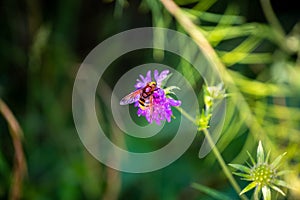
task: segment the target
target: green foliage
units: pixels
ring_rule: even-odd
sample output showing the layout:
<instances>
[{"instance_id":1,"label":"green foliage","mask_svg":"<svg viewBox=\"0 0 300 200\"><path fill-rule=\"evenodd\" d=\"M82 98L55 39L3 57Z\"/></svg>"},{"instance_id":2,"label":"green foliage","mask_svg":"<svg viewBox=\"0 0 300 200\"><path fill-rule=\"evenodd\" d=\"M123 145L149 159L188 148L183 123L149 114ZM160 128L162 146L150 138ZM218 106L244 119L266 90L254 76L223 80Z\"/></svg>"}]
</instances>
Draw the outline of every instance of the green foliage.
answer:
<instances>
[{"instance_id":1,"label":"green foliage","mask_svg":"<svg viewBox=\"0 0 300 200\"><path fill-rule=\"evenodd\" d=\"M192 185L193 189L194 188L204 193L205 193L213 198L217 200L231 200L231 197L227 196L220 192L216 190L210 188L203 185L198 184L194 183Z\"/></svg>"}]
</instances>

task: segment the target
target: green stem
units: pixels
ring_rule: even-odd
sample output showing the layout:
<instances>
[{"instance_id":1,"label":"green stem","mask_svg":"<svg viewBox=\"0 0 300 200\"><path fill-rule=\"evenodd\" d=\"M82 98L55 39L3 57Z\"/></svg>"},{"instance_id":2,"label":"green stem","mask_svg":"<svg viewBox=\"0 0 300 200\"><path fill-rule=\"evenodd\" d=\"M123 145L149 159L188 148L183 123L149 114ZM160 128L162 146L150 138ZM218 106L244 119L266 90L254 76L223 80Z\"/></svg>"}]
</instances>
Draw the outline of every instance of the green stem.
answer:
<instances>
[{"instance_id":1,"label":"green stem","mask_svg":"<svg viewBox=\"0 0 300 200\"><path fill-rule=\"evenodd\" d=\"M277 37L277 41L280 46L289 53L294 53L292 49L286 44L285 39L286 34L279 21L275 14L271 4L270 0L260 0L261 5L265 16L267 20L273 28L275 31L275 36Z\"/></svg>"},{"instance_id":2,"label":"green stem","mask_svg":"<svg viewBox=\"0 0 300 200\"><path fill-rule=\"evenodd\" d=\"M220 165L227 178L235 190L238 194L241 192L241 189L235 180L225 162L217 147L216 147L214 142L211 136L210 135L209 131L206 129L204 129L202 130L205 135L206 138L209 144L212 149L212 150ZM246 200L247 198L244 194L243 196L242 194L241 199Z\"/></svg>"},{"instance_id":3,"label":"green stem","mask_svg":"<svg viewBox=\"0 0 300 200\"><path fill-rule=\"evenodd\" d=\"M240 194L241 190L241 189L235 180L230 171L223 158L215 144L208 130L206 129L204 129L202 130L208 141L209 145L212 149L213 152L215 156L227 178L237 193L238 194ZM175 107L176 109L180 111L183 116L184 116L189 120L198 126L198 125L195 119L188 114L185 110L180 107ZM245 200L249 199L244 195L243 196L242 194L241 199Z\"/></svg>"},{"instance_id":4,"label":"green stem","mask_svg":"<svg viewBox=\"0 0 300 200\"><path fill-rule=\"evenodd\" d=\"M197 126L198 126L198 125L195 119L192 117L184 110L180 107L178 106L179 107L174 107L179 111L180 111L183 116L184 116L193 123Z\"/></svg>"},{"instance_id":5,"label":"green stem","mask_svg":"<svg viewBox=\"0 0 300 200\"><path fill-rule=\"evenodd\" d=\"M261 5L266 18L273 28L277 30L281 35L285 35L284 29L282 27L273 10L271 5L270 0L260 0Z\"/></svg>"}]
</instances>

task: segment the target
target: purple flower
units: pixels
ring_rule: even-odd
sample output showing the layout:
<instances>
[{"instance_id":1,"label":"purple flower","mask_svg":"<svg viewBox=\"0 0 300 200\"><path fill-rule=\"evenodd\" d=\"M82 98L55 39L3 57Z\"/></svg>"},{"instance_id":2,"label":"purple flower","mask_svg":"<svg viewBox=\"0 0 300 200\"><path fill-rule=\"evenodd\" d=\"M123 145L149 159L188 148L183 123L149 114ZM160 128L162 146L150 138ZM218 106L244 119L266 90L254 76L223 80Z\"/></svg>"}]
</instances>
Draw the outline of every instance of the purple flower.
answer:
<instances>
[{"instance_id":1,"label":"purple flower","mask_svg":"<svg viewBox=\"0 0 300 200\"><path fill-rule=\"evenodd\" d=\"M168 76L169 70L165 70L163 71L159 74L158 70L154 70L154 82L156 82L156 87L153 93L151 98L152 100L152 106L141 106L138 100L135 103L135 107L139 107L137 112L138 116L145 116L145 117L150 124L154 121L159 125L162 123L160 122L166 120L170 123L172 114L171 106L179 106L181 105L181 101L177 100L174 99L168 96L167 96L165 91L162 87L162 82ZM135 88L138 89L142 89L146 87L149 82L152 82L151 73L151 71L148 71L146 77L141 76L140 74L140 79L137 79L137 83L135 84Z\"/></svg>"}]
</instances>

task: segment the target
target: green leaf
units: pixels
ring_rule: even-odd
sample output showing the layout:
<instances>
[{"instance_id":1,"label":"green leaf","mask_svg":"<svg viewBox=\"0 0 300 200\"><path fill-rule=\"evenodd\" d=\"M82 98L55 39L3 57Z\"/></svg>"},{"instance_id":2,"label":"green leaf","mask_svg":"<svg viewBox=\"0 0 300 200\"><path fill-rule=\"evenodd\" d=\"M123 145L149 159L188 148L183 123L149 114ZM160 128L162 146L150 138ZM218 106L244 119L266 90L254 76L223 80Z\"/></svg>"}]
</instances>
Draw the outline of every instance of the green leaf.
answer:
<instances>
[{"instance_id":1,"label":"green leaf","mask_svg":"<svg viewBox=\"0 0 300 200\"><path fill-rule=\"evenodd\" d=\"M209 9L216 1L217 3L217 0L202 0L198 2L193 8L194 10L198 10L205 11Z\"/></svg>"},{"instance_id":2,"label":"green leaf","mask_svg":"<svg viewBox=\"0 0 300 200\"><path fill-rule=\"evenodd\" d=\"M257 164L259 165L264 163L264 152L263 147L261 141L259 141L259 144L257 150Z\"/></svg>"},{"instance_id":3,"label":"green leaf","mask_svg":"<svg viewBox=\"0 0 300 200\"><path fill-rule=\"evenodd\" d=\"M267 63L271 63L273 58L271 53L261 53L249 52L251 53L245 52L234 52L222 51L218 50L217 52L218 54L221 58L223 62L227 65L232 65L232 60L234 60L238 63L243 64L250 64ZM233 58L229 60L225 58L225 59L222 57L228 53L231 53L232 56L237 56L237 58ZM239 58L241 59L238 59Z\"/></svg>"},{"instance_id":4,"label":"green leaf","mask_svg":"<svg viewBox=\"0 0 300 200\"><path fill-rule=\"evenodd\" d=\"M274 180L273 183L278 186L281 186L286 188L291 189L291 188L285 181L279 180Z\"/></svg>"},{"instance_id":5,"label":"green leaf","mask_svg":"<svg viewBox=\"0 0 300 200\"><path fill-rule=\"evenodd\" d=\"M294 172L291 170L281 170L283 171L279 171L277 174L277 176L281 176L286 174Z\"/></svg>"},{"instance_id":6,"label":"green leaf","mask_svg":"<svg viewBox=\"0 0 300 200\"><path fill-rule=\"evenodd\" d=\"M228 165L236 169L249 174L251 173L251 169L250 168L243 165L237 164L230 164Z\"/></svg>"},{"instance_id":7,"label":"green leaf","mask_svg":"<svg viewBox=\"0 0 300 200\"><path fill-rule=\"evenodd\" d=\"M243 193L247 192L255 187L256 187L257 183L256 185L256 182L252 182L246 186L240 193L240 195L245 194Z\"/></svg>"},{"instance_id":8,"label":"green leaf","mask_svg":"<svg viewBox=\"0 0 300 200\"><path fill-rule=\"evenodd\" d=\"M278 192L284 196L285 196L285 194L281 189L274 185L270 185L270 187L274 190Z\"/></svg>"},{"instance_id":9,"label":"green leaf","mask_svg":"<svg viewBox=\"0 0 300 200\"><path fill-rule=\"evenodd\" d=\"M198 0L175 0L175 3L179 5L186 5L198 2Z\"/></svg>"},{"instance_id":10,"label":"green leaf","mask_svg":"<svg viewBox=\"0 0 300 200\"><path fill-rule=\"evenodd\" d=\"M251 161L253 166L257 164L256 163L254 159L249 152L248 150L247 153Z\"/></svg>"},{"instance_id":11,"label":"green leaf","mask_svg":"<svg viewBox=\"0 0 300 200\"><path fill-rule=\"evenodd\" d=\"M192 18L198 18L201 20L214 23L222 23L221 19L223 19L223 21L230 21L232 25L233 24L240 24L244 22L245 20L242 16L232 15L228 15L218 14L207 12L199 11L192 9L187 9L183 8L182 11ZM228 24L227 22L226 24Z\"/></svg>"},{"instance_id":12,"label":"green leaf","mask_svg":"<svg viewBox=\"0 0 300 200\"><path fill-rule=\"evenodd\" d=\"M269 150L266 157L265 161L267 164L270 156L270 150Z\"/></svg>"},{"instance_id":13,"label":"green leaf","mask_svg":"<svg viewBox=\"0 0 300 200\"><path fill-rule=\"evenodd\" d=\"M284 153L279 156L271 163L271 167L273 168L277 168L280 162L283 157L284 156L285 156L287 152Z\"/></svg>"},{"instance_id":14,"label":"green leaf","mask_svg":"<svg viewBox=\"0 0 300 200\"><path fill-rule=\"evenodd\" d=\"M231 71L228 71L233 78L234 78L235 82L243 92L250 95L254 95L255 97L264 96L283 96L287 94L288 92L284 87L277 85L269 83L265 83L258 81L249 79L243 75L232 70L233 71L229 70Z\"/></svg>"},{"instance_id":15,"label":"green leaf","mask_svg":"<svg viewBox=\"0 0 300 200\"><path fill-rule=\"evenodd\" d=\"M208 195L217 200L231 200L232 198L216 190L210 188L203 185L198 184L193 182L191 186L196 189Z\"/></svg>"},{"instance_id":16,"label":"green leaf","mask_svg":"<svg viewBox=\"0 0 300 200\"><path fill-rule=\"evenodd\" d=\"M249 182L253 181L253 178L241 178L241 180L249 181Z\"/></svg>"},{"instance_id":17,"label":"green leaf","mask_svg":"<svg viewBox=\"0 0 300 200\"><path fill-rule=\"evenodd\" d=\"M258 38L253 36L249 36L248 38L244 40L241 44L234 49L229 52L225 53L221 58L221 60L229 65L233 65L238 62L248 57L249 54L251 54L251 51L257 47L261 41L262 40Z\"/></svg>"},{"instance_id":18,"label":"green leaf","mask_svg":"<svg viewBox=\"0 0 300 200\"><path fill-rule=\"evenodd\" d=\"M262 187L262 191L264 199L265 200L271 200L271 192L269 187L268 186L264 186Z\"/></svg>"},{"instance_id":19,"label":"green leaf","mask_svg":"<svg viewBox=\"0 0 300 200\"><path fill-rule=\"evenodd\" d=\"M169 79L173 74L171 73L169 73L166 77L161 83L161 87L164 87ZM181 89L175 86L170 86L173 87L177 88L175 89ZM175 88L171 88L173 89Z\"/></svg>"},{"instance_id":20,"label":"green leaf","mask_svg":"<svg viewBox=\"0 0 300 200\"><path fill-rule=\"evenodd\" d=\"M246 161L245 162L249 168L253 168L251 167L253 166Z\"/></svg>"},{"instance_id":21,"label":"green leaf","mask_svg":"<svg viewBox=\"0 0 300 200\"><path fill-rule=\"evenodd\" d=\"M116 0L114 14L116 17L122 17L123 13L123 9L127 6L128 6L128 2L125 0Z\"/></svg>"},{"instance_id":22,"label":"green leaf","mask_svg":"<svg viewBox=\"0 0 300 200\"><path fill-rule=\"evenodd\" d=\"M233 174L238 176L246 178L247 180L253 178L248 174L240 173L236 172L232 172Z\"/></svg>"},{"instance_id":23,"label":"green leaf","mask_svg":"<svg viewBox=\"0 0 300 200\"><path fill-rule=\"evenodd\" d=\"M180 88L176 86L170 86L164 89L166 95L169 94L176 94L172 91L175 89L181 90L180 89Z\"/></svg>"}]
</instances>

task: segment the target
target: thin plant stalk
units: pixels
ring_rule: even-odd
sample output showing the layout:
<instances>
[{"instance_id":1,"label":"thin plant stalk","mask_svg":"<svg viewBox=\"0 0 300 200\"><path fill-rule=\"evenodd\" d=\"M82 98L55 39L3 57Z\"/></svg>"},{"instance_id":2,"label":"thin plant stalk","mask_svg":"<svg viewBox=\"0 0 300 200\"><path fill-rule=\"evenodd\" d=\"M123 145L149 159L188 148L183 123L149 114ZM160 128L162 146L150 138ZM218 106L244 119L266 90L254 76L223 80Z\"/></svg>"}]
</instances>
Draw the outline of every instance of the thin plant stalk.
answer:
<instances>
[{"instance_id":1,"label":"thin plant stalk","mask_svg":"<svg viewBox=\"0 0 300 200\"><path fill-rule=\"evenodd\" d=\"M212 149L213 152L221 167L224 173L235 190L238 194L241 192L241 189L235 180L225 162L217 147L216 147L214 142L208 130L209 129L204 129L202 130L209 144ZM242 195L241 198L244 200L248 199L245 197L247 196Z\"/></svg>"},{"instance_id":2,"label":"thin plant stalk","mask_svg":"<svg viewBox=\"0 0 300 200\"><path fill-rule=\"evenodd\" d=\"M235 190L238 194L241 192L241 189L235 180L225 162L217 147L216 147L214 142L213 141L212 137L211 137L209 132L208 129L204 129L202 130L211 148L224 173L227 178ZM174 107L181 112L181 114L196 125L198 125L195 119L188 114L185 110L180 107ZM244 195L243 196L242 194L241 199L245 200L249 199Z\"/></svg>"},{"instance_id":3,"label":"thin plant stalk","mask_svg":"<svg viewBox=\"0 0 300 200\"><path fill-rule=\"evenodd\" d=\"M18 122L12 112L7 105L1 98L0 101L0 112L3 116L7 122L9 127L9 131L11 136L15 152L14 161L14 167L11 185L11 191L10 189L9 199L16 200L16 199L20 199L22 195L22 187L24 176L25 176L27 172L26 161L24 154L22 143L22 140L23 132Z\"/></svg>"},{"instance_id":4,"label":"thin plant stalk","mask_svg":"<svg viewBox=\"0 0 300 200\"><path fill-rule=\"evenodd\" d=\"M266 18L271 25L276 30L283 36L285 35L284 29L282 27L274 12L272 7L271 4L270 0L260 0L261 5Z\"/></svg>"},{"instance_id":5,"label":"thin plant stalk","mask_svg":"<svg viewBox=\"0 0 300 200\"><path fill-rule=\"evenodd\" d=\"M284 39L286 34L279 21L275 14L271 4L270 0L260 0L260 3L262 7L264 14L267 20L274 29L276 34L277 40L281 47L285 50L290 53L293 53L293 50L285 43L285 39Z\"/></svg>"}]
</instances>

